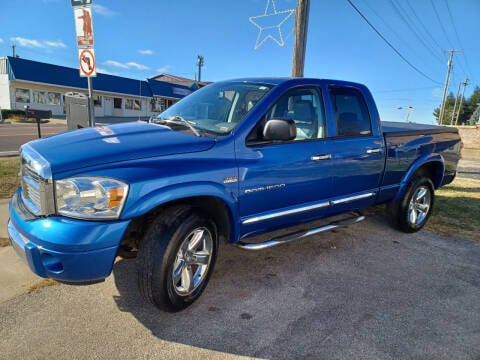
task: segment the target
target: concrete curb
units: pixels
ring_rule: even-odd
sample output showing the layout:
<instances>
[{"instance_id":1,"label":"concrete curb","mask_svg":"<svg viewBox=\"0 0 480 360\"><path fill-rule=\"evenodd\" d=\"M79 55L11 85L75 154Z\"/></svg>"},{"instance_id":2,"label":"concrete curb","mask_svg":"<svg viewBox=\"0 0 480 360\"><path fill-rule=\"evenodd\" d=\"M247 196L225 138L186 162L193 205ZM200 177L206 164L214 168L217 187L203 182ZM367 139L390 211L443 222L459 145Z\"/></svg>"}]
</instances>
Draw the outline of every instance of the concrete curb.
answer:
<instances>
[{"instance_id":1,"label":"concrete curb","mask_svg":"<svg viewBox=\"0 0 480 360\"><path fill-rule=\"evenodd\" d=\"M9 216L9 205L10 199L0 199L0 237L3 238L8 238L8 234L7 227Z\"/></svg>"},{"instance_id":2,"label":"concrete curb","mask_svg":"<svg viewBox=\"0 0 480 360\"><path fill-rule=\"evenodd\" d=\"M0 157L12 157L19 156L19 151L2 151L4 152L0 152Z\"/></svg>"},{"instance_id":3,"label":"concrete curb","mask_svg":"<svg viewBox=\"0 0 480 360\"><path fill-rule=\"evenodd\" d=\"M32 273L27 264L23 262L19 256L15 252L11 246L0 248L0 303L2 303L17 296L21 295L27 292L31 286L38 282L41 278Z\"/></svg>"}]
</instances>

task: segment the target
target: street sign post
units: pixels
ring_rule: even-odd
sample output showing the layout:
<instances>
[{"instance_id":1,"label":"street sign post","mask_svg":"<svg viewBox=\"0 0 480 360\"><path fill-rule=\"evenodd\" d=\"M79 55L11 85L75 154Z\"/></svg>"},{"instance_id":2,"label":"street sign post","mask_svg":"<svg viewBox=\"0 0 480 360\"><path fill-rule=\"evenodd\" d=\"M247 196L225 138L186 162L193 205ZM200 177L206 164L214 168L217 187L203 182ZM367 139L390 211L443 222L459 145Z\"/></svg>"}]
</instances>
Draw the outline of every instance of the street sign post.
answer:
<instances>
[{"instance_id":1,"label":"street sign post","mask_svg":"<svg viewBox=\"0 0 480 360\"><path fill-rule=\"evenodd\" d=\"M78 49L79 56L79 60L80 76L85 77L97 76L96 75L96 63L94 49Z\"/></svg>"},{"instance_id":2,"label":"street sign post","mask_svg":"<svg viewBox=\"0 0 480 360\"><path fill-rule=\"evenodd\" d=\"M96 76L96 61L93 47L94 45L94 40L92 16L92 0L70 0L73 7L78 53L80 76L87 77L88 91L88 103L89 125L94 126L95 125L93 101L92 77Z\"/></svg>"}]
</instances>

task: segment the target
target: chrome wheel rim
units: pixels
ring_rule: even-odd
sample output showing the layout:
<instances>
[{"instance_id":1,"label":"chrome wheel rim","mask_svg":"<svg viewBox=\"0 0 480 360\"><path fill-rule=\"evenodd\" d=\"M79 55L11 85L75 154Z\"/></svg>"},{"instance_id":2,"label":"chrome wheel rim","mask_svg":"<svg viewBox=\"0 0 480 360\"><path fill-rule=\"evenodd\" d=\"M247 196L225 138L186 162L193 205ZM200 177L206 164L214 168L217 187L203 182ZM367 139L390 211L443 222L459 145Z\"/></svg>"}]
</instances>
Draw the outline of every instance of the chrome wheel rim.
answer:
<instances>
[{"instance_id":1,"label":"chrome wheel rim","mask_svg":"<svg viewBox=\"0 0 480 360\"><path fill-rule=\"evenodd\" d=\"M207 276L212 254L213 242L211 233L206 227L199 227L190 232L181 245L177 253L173 266L172 276L174 289L177 294L183 296L189 295L195 291L202 283Z\"/></svg>"},{"instance_id":2,"label":"chrome wheel rim","mask_svg":"<svg viewBox=\"0 0 480 360\"><path fill-rule=\"evenodd\" d=\"M431 194L430 189L426 186L422 186L417 188L410 201L408 211L408 218L411 225L418 226L424 222L428 214L431 204Z\"/></svg>"}]
</instances>

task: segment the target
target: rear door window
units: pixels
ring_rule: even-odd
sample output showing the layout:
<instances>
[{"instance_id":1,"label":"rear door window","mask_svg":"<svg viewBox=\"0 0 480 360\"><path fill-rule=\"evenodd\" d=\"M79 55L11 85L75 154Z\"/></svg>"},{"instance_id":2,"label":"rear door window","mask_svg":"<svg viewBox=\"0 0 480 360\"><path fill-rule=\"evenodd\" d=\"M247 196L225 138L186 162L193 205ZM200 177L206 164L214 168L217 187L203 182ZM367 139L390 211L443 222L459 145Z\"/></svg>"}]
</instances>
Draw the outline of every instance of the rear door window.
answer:
<instances>
[{"instance_id":1,"label":"rear door window","mask_svg":"<svg viewBox=\"0 0 480 360\"><path fill-rule=\"evenodd\" d=\"M362 93L357 89L350 87L330 86L329 91L334 110L337 129L337 136L342 137L350 137L370 135L372 134L371 121L366 103Z\"/></svg>"}]
</instances>

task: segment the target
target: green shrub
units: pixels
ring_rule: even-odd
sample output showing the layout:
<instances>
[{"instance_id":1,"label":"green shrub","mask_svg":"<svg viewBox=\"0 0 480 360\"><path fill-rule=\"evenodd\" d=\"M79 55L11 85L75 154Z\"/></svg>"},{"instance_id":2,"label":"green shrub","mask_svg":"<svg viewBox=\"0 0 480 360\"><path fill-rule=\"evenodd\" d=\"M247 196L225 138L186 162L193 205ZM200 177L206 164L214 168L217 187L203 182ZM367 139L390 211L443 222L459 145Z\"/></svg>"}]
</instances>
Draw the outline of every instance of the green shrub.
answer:
<instances>
[{"instance_id":1,"label":"green shrub","mask_svg":"<svg viewBox=\"0 0 480 360\"><path fill-rule=\"evenodd\" d=\"M15 118L17 119L26 117L25 116L25 111L23 110L15 109L11 110L7 109L3 109L1 110L2 118L4 119Z\"/></svg>"}]
</instances>

